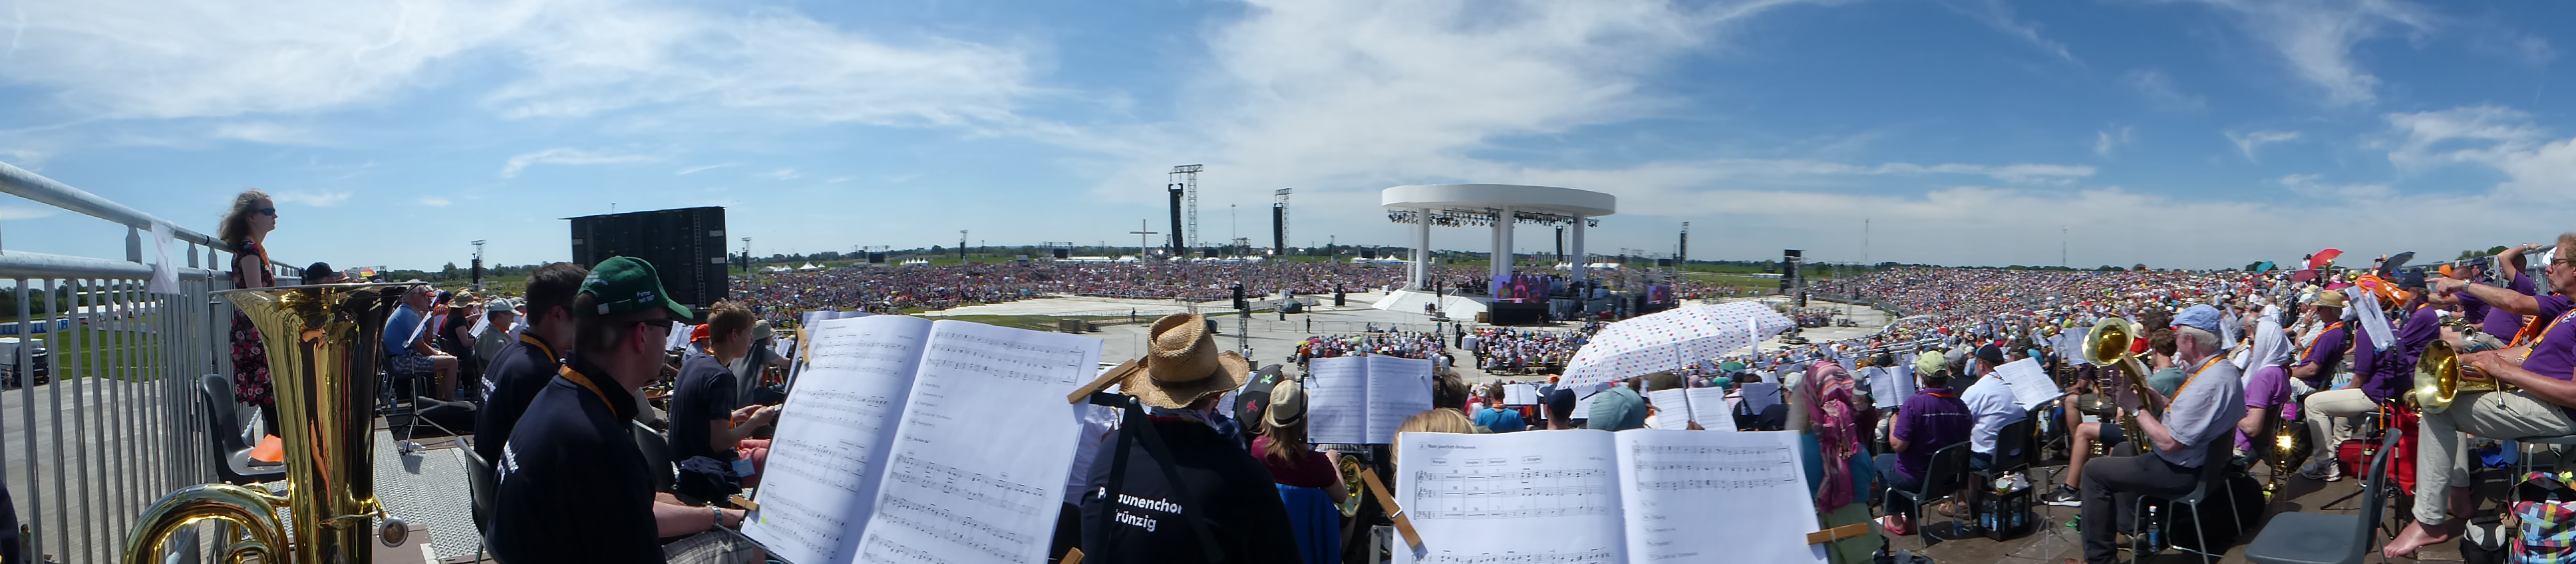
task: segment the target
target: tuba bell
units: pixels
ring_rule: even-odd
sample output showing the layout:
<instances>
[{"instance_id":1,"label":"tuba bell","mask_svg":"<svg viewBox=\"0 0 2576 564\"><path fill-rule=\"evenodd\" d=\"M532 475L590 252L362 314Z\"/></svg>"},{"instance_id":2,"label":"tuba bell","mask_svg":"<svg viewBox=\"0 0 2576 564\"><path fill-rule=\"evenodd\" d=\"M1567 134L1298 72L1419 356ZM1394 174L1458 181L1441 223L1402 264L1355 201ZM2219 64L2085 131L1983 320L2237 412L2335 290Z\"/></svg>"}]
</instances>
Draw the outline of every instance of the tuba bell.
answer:
<instances>
[{"instance_id":1,"label":"tuba bell","mask_svg":"<svg viewBox=\"0 0 2576 564\"><path fill-rule=\"evenodd\" d=\"M219 561L305 564L370 562L370 539L400 547L408 533L405 523L386 514L373 492L372 407L376 394L376 345L391 308L402 295L403 284L332 284L219 291L257 327L269 358L285 448L286 494L228 484L193 485L163 497L141 515L124 545L123 560L126 564L156 563L163 544L174 536L191 532L191 525L212 521L231 525L235 532L219 541Z\"/></svg>"},{"instance_id":2,"label":"tuba bell","mask_svg":"<svg viewBox=\"0 0 2576 564\"><path fill-rule=\"evenodd\" d=\"M2150 373L2130 350L2138 336L2132 333L2132 326L2123 318L2107 318L2096 324L2084 342L2082 351L2089 362L2100 367L2103 382L2096 383L2097 403L2112 404L2110 411L2116 411L2116 404L2110 397L2122 386L2128 387L2141 401L2143 410L2154 412L2162 410L2157 398L2146 384L2145 379ZM2118 415L2119 426L2131 442L2145 438L2133 414ZM2096 454L2106 454L2107 446L2100 441L2095 441Z\"/></svg>"}]
</instances>

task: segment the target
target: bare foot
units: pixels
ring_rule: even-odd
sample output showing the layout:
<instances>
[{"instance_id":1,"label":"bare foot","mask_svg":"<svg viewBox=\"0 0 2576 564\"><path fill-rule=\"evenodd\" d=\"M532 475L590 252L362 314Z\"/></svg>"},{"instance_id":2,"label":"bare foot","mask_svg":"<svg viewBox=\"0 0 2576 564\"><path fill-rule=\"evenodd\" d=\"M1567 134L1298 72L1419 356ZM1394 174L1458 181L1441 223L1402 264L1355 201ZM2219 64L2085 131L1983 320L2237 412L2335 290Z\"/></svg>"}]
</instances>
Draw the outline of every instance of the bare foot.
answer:
<instances>
[{"instance_id":1,"label":"bare foot","mask_svg":"<svg viewBox=\"0 0 2576 564\"><path fill-rule=\"evenodd\" d=\"M2383 547L2383 556L2387 558L2414 558L2415 552L2420 548L2451 541L2456 535L2445 526L2436 526L2428 527L2418 522L2410 521L2406 527Z\"/></svg>"}]
</instances>

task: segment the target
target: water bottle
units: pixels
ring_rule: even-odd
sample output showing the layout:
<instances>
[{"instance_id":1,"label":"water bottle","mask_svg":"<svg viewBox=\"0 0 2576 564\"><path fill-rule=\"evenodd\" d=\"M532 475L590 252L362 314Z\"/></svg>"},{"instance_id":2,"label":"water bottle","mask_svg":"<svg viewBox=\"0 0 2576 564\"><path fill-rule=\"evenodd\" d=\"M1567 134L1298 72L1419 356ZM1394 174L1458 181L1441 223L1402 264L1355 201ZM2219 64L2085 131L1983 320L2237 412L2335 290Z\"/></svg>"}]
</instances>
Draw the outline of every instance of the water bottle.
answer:
<instances>
[{"instance_id":1,"label":"water bottle","mask_svg":"<svg viewBox=\"0 0 2576 564\"><path fill-rule=\"evenodd\" d=\"M2159 507L2155 505L2147 505L2146 521L2140 524L2145 530L2146 545L2144 551L2150 553L2161 552L2161 529L2159 519Z\"/></svg>"}]
</instances>

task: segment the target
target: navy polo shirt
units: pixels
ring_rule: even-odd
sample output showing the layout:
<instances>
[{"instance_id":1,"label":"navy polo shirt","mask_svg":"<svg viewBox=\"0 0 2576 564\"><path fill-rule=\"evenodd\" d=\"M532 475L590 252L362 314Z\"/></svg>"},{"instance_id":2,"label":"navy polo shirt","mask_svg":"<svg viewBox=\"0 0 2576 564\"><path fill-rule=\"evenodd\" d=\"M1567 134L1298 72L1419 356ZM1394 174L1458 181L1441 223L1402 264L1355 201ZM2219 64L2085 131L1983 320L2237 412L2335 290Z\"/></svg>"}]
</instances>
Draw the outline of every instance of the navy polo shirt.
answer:
<instances>
[{"instance_id":1,"label":"navy polo shirt","mask_svg":"<svg viewBox=\"0 0 2576 564\"><path fill-rule=\"evenodd\" d=\"M491 464L496 464L516 424L540 390L556 378L562 365L556 348L532 332L522 332L514 342L499 350L483 375L485 394L476 412L477 436L473 446L476 454Z\"/></svg>"},{"instance_id":2,"label":"navy polo shirt","mask_svg":"<svg viewBox=\"0 0 2576 564\"><path fill-rule=\"evenodd\" d=\"M738 456L732 448L717 449L711 446L711 422L729 421L732 409L736 406L736 378L724 364L711 354L691 354L686 357L679 371L670 406L670 421L669 439L673 452L673 460L682 461L701 456L729 463Z\"/></svg>"},{"instance_id":3,"label":"navy polo shirt","mask_svg":"<svg viewBox=\"0 0 2576 564\"><path fill-rule=\"evenodd\" d=\"M576 353L566 359L565 368L534 397L495 464L499 479L489 544L497 557L508 562L665 562L652 509L654 496L650 473L629 429L637 408L633 394L609 378L606 373Z\"/></svg>"}]
</instances>

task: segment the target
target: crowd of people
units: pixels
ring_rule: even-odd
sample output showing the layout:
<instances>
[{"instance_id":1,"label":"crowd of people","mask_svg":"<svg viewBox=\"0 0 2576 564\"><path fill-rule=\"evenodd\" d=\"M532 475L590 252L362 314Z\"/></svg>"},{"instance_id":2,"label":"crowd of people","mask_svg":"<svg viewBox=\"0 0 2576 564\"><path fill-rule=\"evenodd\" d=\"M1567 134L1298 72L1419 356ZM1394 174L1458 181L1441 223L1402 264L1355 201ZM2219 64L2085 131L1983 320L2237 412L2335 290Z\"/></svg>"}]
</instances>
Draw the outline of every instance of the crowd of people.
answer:
<instances>
[{"instance_id":1,"label":"crowd of people","mask_svg":"<svg viewBox=\"0 0 2576 564\"><path fill-rule=\"evenodd\" d=\"M1365 292L1401 284L1402 266L1338 263L1208 261L1124 263L1058 261L1019 263L972 263L956 265L853 265L808 272L785 272L751 275L733 285L732 298L750 306L773 323L793 319L805 311L826 310L895 313L937 310L1058 295L1146 299L1224 300L1232 298L1236 286L1254 298L1286 291L1304 295Z\"/></svg>"},{"instance_id":2,"label":"crowd of people","mask_svg":"<svg viewBox=\"0 0 2576 564\"><path fill-rule=\"evenodd\" d=\"M1441 335L1432 332L1388 330L1353 334L1311 336L1298 343L1291 359L1302 367L1309 359L1371 354L1420 359L1448 359L1448 347Z\"/></svg>"},{"instance_id":3,"label":"crowd of people","mask_svg":"<svg viewBox=\"0 0 2576 564\"><path fill-rule=\"evenodd\" d=\"M1562 368L1598 328L1599 323L1586 323L1582 329L1575 331L1544 330L1506 327L1490 327L1470 331L1463 339L1462 347L1474 354L1477 367L1490 373L1523 373Z\"/></svg>"}]
</instances>

